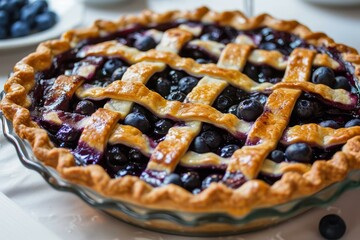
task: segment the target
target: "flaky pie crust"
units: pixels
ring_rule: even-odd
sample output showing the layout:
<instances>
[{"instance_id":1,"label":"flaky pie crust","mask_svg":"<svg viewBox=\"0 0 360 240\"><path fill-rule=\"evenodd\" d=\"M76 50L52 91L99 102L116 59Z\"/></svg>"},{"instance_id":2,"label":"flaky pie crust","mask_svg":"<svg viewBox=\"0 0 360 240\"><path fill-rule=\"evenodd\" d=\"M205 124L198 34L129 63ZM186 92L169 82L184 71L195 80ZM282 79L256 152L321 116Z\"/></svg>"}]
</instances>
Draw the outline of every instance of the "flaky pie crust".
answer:
<instances>
[{"instance_id":1,"label":"flaky pie crust","mask_svg":"<svg viewBox=\"0 0 360 240\"><path fill-rule=\"evenodd\" d=\"M266 14L247 19L241 12L231 11L218 13L210 10L205 6L191 11L170 11L160 14L149 11L145 11L136 16L130 15L121 17L118 21L112 22L98 20L89 28L68 31L58 40L53 40L41 43L37 48L35 52L30 54L17 63L13 69L13 73L6 83L4 89L6 94L1 103L1 108L6 118L12 121L15 132L30 143L35 156L46 165L55 168L64 179L90 188L105 196L154 209L162 209L191 212L224 212L237 216L245 215L252 209L284 203L296 198L313 194L333 183L343 180L350 171L360 168L360 137L359 133L348 141L341 150L335 154L331 160L325 161L316 161L308 171L294 167L291 171L286 172L283 177L271 186L260 180L250 180L237 189L231 189L220 183L213 183L206 189L195 196L181 187L172 184L165 186L154 188L138 178L133 176L127 176L112 180L101 166L95 165L80 167L75 165L74 158L68 149L54 147L46 132L31 120L29 109L30 101L28 94L34 85L34 76L36 72L45 70L51 66L53 57L74 47L82 40L88 38L102 36L136 24L149 25L170 22L177 19L186 19L207 22L215 22L221 25L227 25L240 29L249 30L265 26L297 35L308 43L318 46L334 47L341 52L344 60L352 63L355 67L355 76L360 80L360 57L355 49L336 43L323 33L313 33L306 27L295 21L284 21L275 19ZM317 61L322 61L326 64L333 64L319 55Z\"/></svg>"}]
</instances>

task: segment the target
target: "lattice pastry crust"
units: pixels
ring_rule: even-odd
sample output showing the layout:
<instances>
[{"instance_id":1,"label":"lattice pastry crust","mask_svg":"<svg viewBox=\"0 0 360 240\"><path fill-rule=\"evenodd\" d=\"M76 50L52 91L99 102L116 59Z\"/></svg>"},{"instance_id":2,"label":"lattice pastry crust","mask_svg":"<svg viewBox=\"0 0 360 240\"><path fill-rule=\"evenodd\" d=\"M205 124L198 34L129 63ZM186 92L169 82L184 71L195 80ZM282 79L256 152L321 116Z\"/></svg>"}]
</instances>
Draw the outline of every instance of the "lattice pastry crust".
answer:
<instances>
[{"instance_id":1,"label":"lattice pastry crust","mask_svg":"<svg viewBox=\"0 0 360 240\"><path fill-rule=\"evenodd\" d=\"M36 157L47 165L54 167L65 179L89 187L106 196L151 208L195 212L226 212L236 215L243 215L255 208L283 203L295 198L312 194L335 182L340 181L352 170L360 168L360 127L336 129L325 128L313 123L285 128L297 98L304 91L320 95L326 100L345 106L352 106L357 104L349 92L339 89L335 90L323 85L316 85L308 81L312 65L336 69L339 64L326 54L319 54L309 49L295 49L288 59L277 51L255 50L251 40L239 36L235 42L226 45L213 42L191 41L192 37L199 34L199 30L183 25L158 34L160 42L156 49L144 52L125 46L113 40L90 46L81 52L82 56L102 55L123 57L131 64L121 81L116 81L106 87L85 88L81 86L91 68L81 70L77 74L83 77L69 76L59 76L54 83L55 95L63 90L65 85L67 94L94 99L111 98L110 102L89 117L77 123L85 129L79 141L85 142L94 149L102 150L108 142L113 144L120 143L140 149L150 159L147 169L171 173L180 161L186 165L226 164L228 172L241 172L249 180L239 188L233 189L221 183L212 183L207 189L195 195L176 185L153 187L136 177L128 176L112 180L100 165L76 166L73 155L67 149L54 147L45 131L32 121L28 108L32 102L28 94L34 86L35 73L49 68L55 56L74 47L84 39L107 35L138 23L145 26L184 19L229 26L243 30L250 30L266 26L276 30L288 32L296 35L313 45L335 48L342 53L343 59L353 64L356 78L360 79L360 57L354 49L337 43L322 33L314 33L296 21L282 21L265 14L248 19L238 11L217 13L203 7L190 12L172 11L160 14L146 11L137 16L123 16L117 22L97 21L90 28L69 31L63 34L60 40L47 41L39 45L36 51L15 64L12 75L5 84L6 95L1 104L1 108L6 117L12 121L16 132L20 137L29 141ZM265 107L265 112L252 124L239 119L233 115L221 113L210 106L222 90L230 84L245 90L271 93ZM198 134L202 121L225 129L234 135L247 134L247 141L244 147L235 152L229 160L212 153L198 154L187 150L192 139ZM185 126L171 128L164 141L154 148L147 137L134 127L118 124L129 112L133 102L144 105L159 117L167 116L185 122ZM146 81L155 73L163 70L167 65L175 69L181 69L194 76L203 77L184 102L168 101L145 86ZM265 158L279 141L285 143L306 142L323 147L346 143L329 161L317 161L312 165L297 163L273 163ZM241 72L247 61L259 64L266 64L280 70L286 70L283 81L277 84L257 83ZM198 64L193 59L182 58L177 54L183 45L189 43L207 49L220 59L217 64ZM278 173L283 173L283 177L271 186L255 178L259 172L268 170ZM62 123L54 112L48 112L45 118ZM50 100L44 103L49 106L57 103Z\"/></svg>"}]
</instances>

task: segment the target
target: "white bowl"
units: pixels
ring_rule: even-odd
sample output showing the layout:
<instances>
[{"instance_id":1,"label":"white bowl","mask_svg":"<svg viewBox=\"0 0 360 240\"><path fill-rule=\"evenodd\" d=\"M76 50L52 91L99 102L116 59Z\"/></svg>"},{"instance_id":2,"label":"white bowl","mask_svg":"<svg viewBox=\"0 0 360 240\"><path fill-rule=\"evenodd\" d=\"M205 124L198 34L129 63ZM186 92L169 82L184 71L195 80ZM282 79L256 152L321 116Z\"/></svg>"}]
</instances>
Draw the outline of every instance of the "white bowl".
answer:
<instances>
[{"instance_id":1,"label":"white bowl","mask_svg":"<svg viewBox=\"0 0 360 240\"><path fill-rule=\"evenodd\" d=\"M360 0L304 0L304 1L318 4L325 5L344 6L356 5L360 5Z\"/></svg>"}]
</instances>

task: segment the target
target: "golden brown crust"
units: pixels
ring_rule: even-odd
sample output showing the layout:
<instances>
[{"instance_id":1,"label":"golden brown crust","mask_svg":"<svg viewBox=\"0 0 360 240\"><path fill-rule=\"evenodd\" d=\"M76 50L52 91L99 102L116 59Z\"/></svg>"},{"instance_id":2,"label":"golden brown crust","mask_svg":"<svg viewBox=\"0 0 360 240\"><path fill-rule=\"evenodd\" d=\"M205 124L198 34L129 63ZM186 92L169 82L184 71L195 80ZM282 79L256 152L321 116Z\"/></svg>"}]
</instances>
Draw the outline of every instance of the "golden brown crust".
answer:
<instances>
[{"instance_id":1,"label":"golden brown crust","mask_svg":"<svg viewBox=\"0 0 360 240\"><path fill-rule=\"evenodd\" d=\"M212 183L210 187L199 194L193 195L182 188L174 185L153 188L136 177L127 176L119 179L111 179L101 167L96 165L81 167L75 166L74 159L68 150L60 148L54 148L45 130L40 129L35 122L31 121L30 114L27 108L30 104L27 94L33 88L35 72L44 70L50 67L52 58L56 55L70 49L82 40L91 37L95 37L114 32L138 23L145 25L168 22L176 19L183 18L199 21L216 22L221 25L229 25L239 29L252 29L265 26L295 34L306 40L310 44L335 48L342 53L343 59L353 64L355 68L355 76L360 79L360 57L353 48L341 44L337 44L323 33L313 33L306 27L295 21L282 21L265 14L249 19L239 12L229 12L217 13L203 7L190 12L170 11L159 15L147 10L138 16L125 16L114 22L96 21L92 27L80 30L72 30L64 33L60 40L50 41L40 44L36 51L26 57L16 64L13 70L14 74L8 79L4 87L6 95L1 104L1 108L6 118L12 121L15 131L20 137L29 141L36 157L47 165L56 168L63 177L73 182L87 186L107 196L152 208L194 212L226 212L233 215L243 215L255 208L283 203L295 198L312 194L335 182L342 180L351 169L360 169L360 136L356 136L346 142L342 150L336 153L331 160L315 162L308 171L297 170L286 172L281 179L271 186L259 180L250 180L237 189L231 189L220 183ZM232 71L216 69L215 76L227 79L245 78L240 74L234 75L225 74ZM166 60L170 65L185 68L190 64L197 66L194 61L177 63L178 57L169 53L169 57L175 57L175 61ZM150 51L137 61L152 60L156 52ZM214 76L213 72L198 65L198 71L205 75ZM325 59L316 60L325 65L332 64ZM131 59L135 54L125 52ZM244 87L252 87L252 83Z\"/></svg>"}]
</instances>

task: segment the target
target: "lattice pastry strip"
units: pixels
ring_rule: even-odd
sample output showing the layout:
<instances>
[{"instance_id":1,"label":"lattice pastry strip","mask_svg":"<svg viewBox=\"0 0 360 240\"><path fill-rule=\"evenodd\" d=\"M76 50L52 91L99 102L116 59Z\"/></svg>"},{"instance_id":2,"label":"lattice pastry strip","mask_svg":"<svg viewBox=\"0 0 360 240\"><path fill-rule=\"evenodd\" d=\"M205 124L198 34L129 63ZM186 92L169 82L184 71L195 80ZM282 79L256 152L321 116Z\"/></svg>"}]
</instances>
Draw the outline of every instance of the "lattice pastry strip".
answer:
<instances>
[{"instance_id":1,"label":"lattice pastry strip","mask_svg":"<svg viewBox=\"0 0 360 240\"><path fill-rule=\"evenodd\" d=\"M260 170L267 155L275 148L281 137L289 121L292 111L297 99L300 95L302 91L293 89L281 88L274 91L270 95L266 104L264 112L255 122L247 137L246 146L234 152L232 159L229 164L227 170L228 173L240 172L242 174L248 179L256 178ZM289 60L289 64L284 77L283 82L304 82L309 80L312 63L315 55L313 51L302 49L297 49L292 52ZM224 180L226 181L230 174L226 174Z\"/></svg>"}]
</instances>

